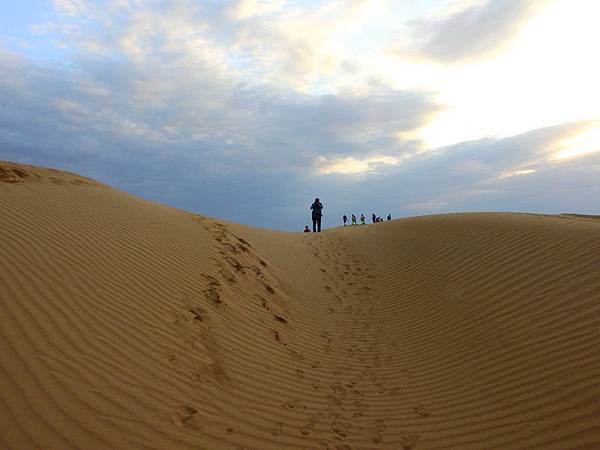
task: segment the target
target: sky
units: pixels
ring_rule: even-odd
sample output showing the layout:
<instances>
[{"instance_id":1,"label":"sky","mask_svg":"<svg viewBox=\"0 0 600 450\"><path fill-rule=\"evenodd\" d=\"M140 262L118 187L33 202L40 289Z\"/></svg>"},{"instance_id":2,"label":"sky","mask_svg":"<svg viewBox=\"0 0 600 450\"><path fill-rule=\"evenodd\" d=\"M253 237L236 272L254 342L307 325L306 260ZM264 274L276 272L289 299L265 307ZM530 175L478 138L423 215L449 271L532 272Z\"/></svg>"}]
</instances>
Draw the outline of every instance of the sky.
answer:
<instances>
[{"instance_id":1,"label":"sky","mask_svg":"<svg viewBox=\"0 0 600 450\"><path fill-rule=\"evenodd\" d=\"M497 211L600 214L600 61L598 55L600 4L597 0L26 0L1 1L0 15L0 159L74 171L143 198L204 215L265 228L300 232L310 221L310 205L316 196L324 203L323 227L340 226L342 214L409 216L468 211Z\"/></svg>"}]
</instances>

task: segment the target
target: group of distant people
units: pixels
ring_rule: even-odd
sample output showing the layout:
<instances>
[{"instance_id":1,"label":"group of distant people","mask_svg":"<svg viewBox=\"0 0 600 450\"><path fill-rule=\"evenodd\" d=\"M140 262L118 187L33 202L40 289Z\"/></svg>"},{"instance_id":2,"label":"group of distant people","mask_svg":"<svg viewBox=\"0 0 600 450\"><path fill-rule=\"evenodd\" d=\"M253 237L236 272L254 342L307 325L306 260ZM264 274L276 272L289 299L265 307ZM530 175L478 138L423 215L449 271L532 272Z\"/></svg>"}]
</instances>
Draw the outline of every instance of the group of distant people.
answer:
<instances>
[{"instance_id":1,"label":"group of distant people","mask_svg":"<svg viewBox=\"0 0 600 450\"><path fill-rule=\"evenodd\" d=\"M315 200L310 207L312 211L312 232L321 232L321 224L323 205L319 198L315 198ZM383 218L378 216L374 213L372 213L372 222L375 223L383 222L385 220ZM357 225L357 218L355 214L351 214L351 225ZM345 227L348 222L348 217L344 214L342 219ZM361 214L360 217L361 224L364 225L366 220L364 214ZM306 225L303 231L309 233L311 231L308 225ZM391 214L387 214L387 220L390 221L392 220Z\"/></svg>"},{"instance_id":2,"label":"group of distant people","mask_svg":"<svg viewBox=\"0 0 600 450\"><path fill-rule=\"evenodd\" d=\"M384 222L383 218L376 215L376 214L372 213L372 223L375 223ZM351 214L351 225L357 225L357 218L355 214ZM361 225L363 225L367 222L365 222L366 219L363 213L362 215L361 213L360 218ZM348 217L344 214L342 219L344 226L346 226L348 222ZM387 214L387 220L390 221L392 220L391 214Z\"/></svg>"}]
</instances>

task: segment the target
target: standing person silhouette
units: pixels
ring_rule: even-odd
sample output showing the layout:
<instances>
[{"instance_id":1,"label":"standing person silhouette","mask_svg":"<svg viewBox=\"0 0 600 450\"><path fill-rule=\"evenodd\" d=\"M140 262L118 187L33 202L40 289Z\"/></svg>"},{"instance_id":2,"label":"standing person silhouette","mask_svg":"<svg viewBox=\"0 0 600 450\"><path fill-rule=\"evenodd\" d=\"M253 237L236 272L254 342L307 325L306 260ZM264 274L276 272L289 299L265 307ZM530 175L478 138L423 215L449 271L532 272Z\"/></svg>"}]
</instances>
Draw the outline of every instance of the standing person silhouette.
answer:
<instances>
[{"instance_id":1,"label":"standing person silhouette","mask_svg":"<svg viewBox=\"0 0 600 450\"><path fill-rule=\"evenodd\" d=\"M347 224L348 219L346 215L344 213L343 218L343 222L345 227Z\"/></svg>"},{"instance_id":2,"label":"standing person silhouette","mask_svg":"<svg viewBox=\"0 0 600 450\"><path fill-rule=\"evenodd\" d=\"M365 218L364 214L361 214L360 218L362 226L363 225L365 224Z\"/></svg>"},{"instance_id":3,"label":"standing person silhouette","mask_svg":"<svg viewBox=\"0 0 600 450\"><path fill-rule=\"evenodd\" d=\"M315 200L310 208L312 210L313 232L321 232L321 223L323 204L321 203L319 198L315 198Z\"/></svg>"}]
</instances>

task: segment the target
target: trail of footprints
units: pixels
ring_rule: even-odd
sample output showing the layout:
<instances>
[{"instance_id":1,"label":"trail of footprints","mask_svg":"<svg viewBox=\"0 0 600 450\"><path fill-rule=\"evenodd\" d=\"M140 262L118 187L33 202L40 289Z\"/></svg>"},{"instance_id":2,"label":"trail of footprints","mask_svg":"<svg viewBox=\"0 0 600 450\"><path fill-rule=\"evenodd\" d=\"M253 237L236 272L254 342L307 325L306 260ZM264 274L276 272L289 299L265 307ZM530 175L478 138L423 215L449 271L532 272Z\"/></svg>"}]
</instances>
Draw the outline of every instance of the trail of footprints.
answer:
<instances>
[{"instance_id":1,"label":"trail of footprints","mask_svg":"<svg viewBox=\"0 0 600 450\"><path fill-rule=\"evenodd\" d=\"M197 295L186 294L183 299L184 311L174 313L171 322L182 338L181 348L169 350L164 356L174 368L189 379L191 386L199 390L206 384L224 385L230 380L220 359L222 352L214 332L221 322L222 315L227 313L228 304L225 299L237 298L236 292L243 288L236 286L242 277L250 277L257 291L252 296L258 305L271 313L273 321L271 335L275 341L286 346L285 329L288 323L285 312L285 302L277 290L278 283L268 272L268 265L252 248L250 243L230 231L224 225L199 216L192 217L214 237L218 257L213 259L218 275L202 274L200 285L204 286ZM176 426L188 429L198 429L209 422L208 416L201 413L193 405L183 405L170 416ZM244 284L244 294L248 294L248 284ZM234 428L228 428L226 433L234 433ZM225 295L226 290L232 291L233 295Z\"/></svg>"},{"instance_id":2,"label":"trail of footprints","mask_svg":"<svg viewBox=\"0 0 600 450\"><path fill-rule=\"evenodd\" d=\"M344 241L325 241L319 236L307 242L316 260L323 265L320 269L326 281L323 287L328 298L323 300L322 314L333 318L334 327L320 332L323 353L331 356L331 373L333 380L327 389L328 410L311 417L311 422L299 431L304 435L312 434L318 422L328 427L332 434L330 439L319 442L316 448L325 450L352 449L348 441L353 432L362 434L367 433L370 438L369 448L378 448L385 444L384 435L387 428L385 418L377 417L377 410L369 405L369 399L391 397L397 397L402 391L400 386L387 386L378 379L383 357L380 350L386 340L376 314L379 300L372 286L373 275L365 268L358 255L345 252L347 259L343 259L340 249ZM393 444L393 448L416 449L419 438L419 434L403 432L400 441ZM414 413L421 417L427 417L432 413L422 405L414 407ZM322 389L321 380L317 377L313 382L314 389ZM298 373L299 378L309 380L301 369Z\"/></svg>"},{"instance_id":3,"label":"trail of footprints","mask_svg":"<svg viewBox=\"0 0 600 450\"><path fill-rule=\"evenodd\" d=\"M376 312L379 299L371 285L374 276L365 268L357 255L349 254L350 259L342 259L342 253L336 247L344 243L329 241L319 247L317 239L308 242L325 280L322 314L333 320L333 326L320 332L322 356L327 358L327 365L316 359L306 358L304 354L288 345L286 334L287 319L284 300L279 295L277 281L267 272L268 265L252 248L251 244L230 231L222 224L195 215L196 220L214 237L219 257L215 260L218 276L203 274L204 288L201 296L184 298L185 314L178 314L173 322L184 339L181 351L165 354L171 364L190 379L192 386L200 389L204 383L226 384L229 379L219 359L221 352L212 331L227 308L224 298L237 298L224 295L224 289L235 289L240 277L252 277L256 290L253 297L258 305L271 313L273 322L270 333L273 340L288 348L289 356L299 365L295 372L295 378L323 395L326 407L324 411L311 412L299 399L289 399L281 404L281 408L306 412L306 419L300 427L287 425L282 421L275 421L269 430L273 437L295 432L317 443L310 448L325 450L352 450L349 440L353 433L370 435L370 448L376 449L385 444L386 423L369 404L374 395L395 397L401 393L401 386L385 386L379 379L378 369L382 366L381 344L385 339L378 322ZM200 428L200 422L209 420L192 406L184 405L171 416L174 424L180 427L193 429ZM403 433L398 448L405 450L416 449L420 435L412 433ZM420 417L427 417L432 413L422 405L416 405L413 412ZM331 370L330 376L322 378L323 370ZM226 432L233 433L233 427ZM198 352L190 352L190 347Z\"/></svg>"}]
</instances>

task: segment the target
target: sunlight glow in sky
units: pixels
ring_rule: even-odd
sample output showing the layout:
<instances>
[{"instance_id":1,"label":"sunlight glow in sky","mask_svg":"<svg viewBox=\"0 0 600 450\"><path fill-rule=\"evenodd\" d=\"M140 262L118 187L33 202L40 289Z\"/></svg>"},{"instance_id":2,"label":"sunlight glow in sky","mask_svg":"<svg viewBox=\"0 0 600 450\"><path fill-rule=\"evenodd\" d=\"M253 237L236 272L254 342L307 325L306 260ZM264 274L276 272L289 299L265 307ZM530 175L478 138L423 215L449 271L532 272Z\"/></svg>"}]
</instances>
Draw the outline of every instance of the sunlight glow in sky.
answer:
<instances>
[{"instance_id":1,"label":"sunlight glow in sky","mask_svg":"<svg viewBox=\"0 0 600 450\"><path fill-rule=\"evenodd\" d=\"M486 136L510 136L527 130L560 123L600 117L600 91L597 87L600 74L600 58L594 57L600 37L600 29L597 25L597 19L600 15L600 2L589 0L567 0L551 2L534 18L524 26L520 34L510 48L485 60L470 62L454 67L438 67L432 70L440 79L430 81L439 93L441 101L449 108L421 132L428 148L433 148Z\"/></svg>"},{"instance_id":2,"label":"sunlight glow in sky","mask_svg":"<svg viewBox=\"0 0 600 450\"><path fill-rule=\"evenodd\" d=\"M598 127L574 136L560 142L559 147L562 149L552 156L552 160L560 160L579 157L590 153L599 152L600 150L600 127Z\"/></svg>"},{"instance_id":3,"label":"sunlight glow in sky","mask_svg":"<svg viewBox=\"0 0 600 450\"><path fill-rule=\"evenodd\" d=\"M319 172L322 174L338 173L343 174L355 174L369 172L375 172L378 166L386 165L395 166L399 164L401 158L396 158L388 156L374 156L363 159L356 159L351 157L330 161L323 157L319 157L320 167Z\"/></svg>"}]
</instances>

